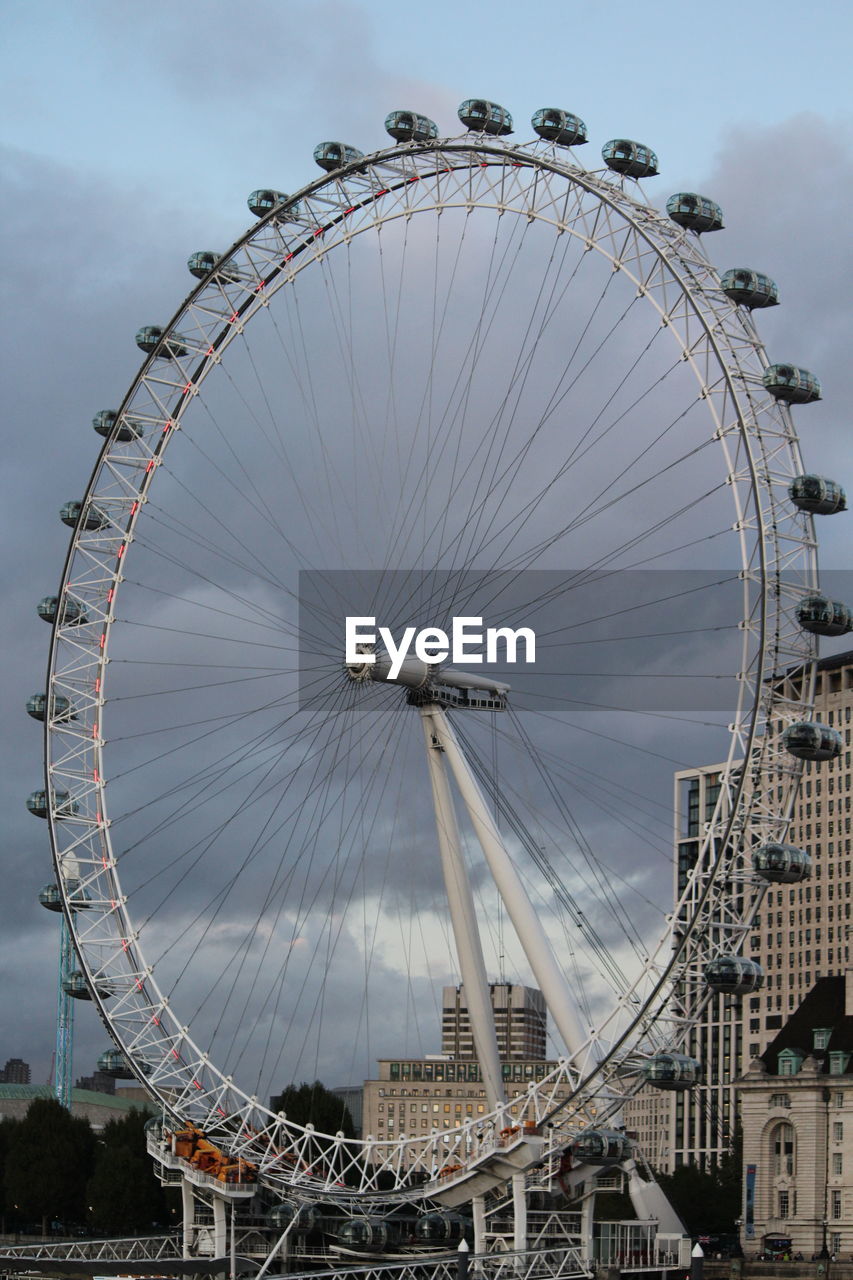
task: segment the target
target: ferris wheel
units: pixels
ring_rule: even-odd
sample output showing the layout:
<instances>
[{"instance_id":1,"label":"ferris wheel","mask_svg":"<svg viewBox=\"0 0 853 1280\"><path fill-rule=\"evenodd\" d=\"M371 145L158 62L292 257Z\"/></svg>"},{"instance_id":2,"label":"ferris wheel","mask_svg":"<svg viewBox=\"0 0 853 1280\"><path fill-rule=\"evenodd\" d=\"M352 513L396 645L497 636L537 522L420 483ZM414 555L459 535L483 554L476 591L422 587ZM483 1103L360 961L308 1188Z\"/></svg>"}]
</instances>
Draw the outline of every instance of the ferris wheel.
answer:
<instances>
[{"instance_id":1,"label":"ferris wheel","mask_svg":"<svg viewBox=\"0 0 853 1280\"><path fill-rule=\"evenodd\" d=\"M623 138L603 146L604 168L583 168L584 122L555 108L533 115L534 141L515 143L506 110L476 99L461 106L462 136L442 139L426 117L397 110L385 122L393 143L368 155L335 141L315 149L322 175L294 195L259 189L248 200L257 221L225 252L195 252L188 263L196 283L170 320L136 334L146 358L120 406L94 416L103 444L85 493L62 510L73 532L59 590L39 606L52 628L48 689L32 712L45 720L46 784L28 803L50 826L59 901L72 932L78 963L68 993L94 1001L121 1057L176 1126L191 1125L279 1194L434 1197L454 1204L615 1121L625 1097L645 1081L681 1089L699 1069L681 1050L709 989L748 991L761 977L739 953L766 884L808 874L808 859L784 842L801 759L835 749L831 732L808 727L816 636L842 624L818 593L812 516L843 508L839 486L803 472L790 407L820 396L808 371L768 361L751 314L778 301L774 283L748 267L717 274L699 243L723 221L710 199L681 192L660 213L639 184L658 173L653 151ZM468 1111L438 1121L410 1089L407 1106L359 1141L297 1125L268 1104L289 1081L361 1082L376 1057L418 1059L435 1052L436 991L464 983L479 1073ZM547 1071L509 1091L491 1022L489 983L508 975L544 992L554 1039ZM674 768L720 761L720 789L673 913L669 792ZM537 663L451 659L435 638L461 618L536 635ZM394 665L387 653L409 627L433 646ZM346 653L345 618L361 618L358 651Z\"/></svg>"}]
</instances>

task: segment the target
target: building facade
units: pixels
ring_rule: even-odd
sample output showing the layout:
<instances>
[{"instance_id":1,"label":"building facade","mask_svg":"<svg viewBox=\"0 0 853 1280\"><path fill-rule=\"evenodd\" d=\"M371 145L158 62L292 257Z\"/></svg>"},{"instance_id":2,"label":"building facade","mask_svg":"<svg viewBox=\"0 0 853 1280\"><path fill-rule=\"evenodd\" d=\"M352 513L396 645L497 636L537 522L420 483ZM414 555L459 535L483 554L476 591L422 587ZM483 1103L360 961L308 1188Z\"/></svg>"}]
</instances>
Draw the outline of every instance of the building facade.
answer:
<instances>
[{"instance_id":1,"label":"building facade","mask_svg":"<svg viewBox=\"0 0 853 1280\"><path fill-rule=\"evenodd\" d=\"M515 983L492 983L489 987L499 1054L502 1061L545 1059L546 1055L547 1014L543 995L539 990ZM473 1037L464 989L463 985L443 987L442 1007L442 1054L454 1060L475 1057Z\"/></svg>"},{"instance_id":2,"label":"building facade","mask_svg":"<svg viewBox=\"0 0 853 1280\"><path fill-rule=\"evenodd\" d=\"M807 1259L825 1250L830 1255L849 1257L853 1247L853 969L847 969L844 975L820 979L735 1086L740 1098L743 1129L745 1202L742 1242L745 1254L761 1254L771 1240L790 1239L790 1252L801 1253Z\"/></svg>"},{"instance_id":3,"label":"building facade","mask_svg":"<svg viewBox=\"0 0 853 1280\"><path fill-rule=\"evenodd\" d=\"M12 1058L7 1061L4 1068L0 1072L0 1084L29 1084L31 1079L31 1070L29 1064L18 1058Z\"/></svg>"},{"instance_id":4,"label":"building facade","mask_svg":"<svg viewBox=\"0 0 853 1280\"><path fill-rule=\"evenodd\" d=\"M760 1056L818 979L842 973L850 959L851 899L851 840L851 761L853 718L853 650L818 662L813 718L840 731L843 742L841 755L833 761L806 764L787 840L810 853L813 875L802 884L771 886L766 893L744 954L760 963L766 977L761 990L742 999L719 995L712 998L687 1050L704 1064L704 1082L687 1094L661 1094L647 1087L626 1106L625 1121L656 1168L667 1172L685 1162L707 1167L730 1148L736 1120L737 1101L733 1084L748 1062ZM714 764L675 774L674 890L677 901L696 856L704 822L710 821L719 789L720 766Z\"/></svg>"}]
</instances>

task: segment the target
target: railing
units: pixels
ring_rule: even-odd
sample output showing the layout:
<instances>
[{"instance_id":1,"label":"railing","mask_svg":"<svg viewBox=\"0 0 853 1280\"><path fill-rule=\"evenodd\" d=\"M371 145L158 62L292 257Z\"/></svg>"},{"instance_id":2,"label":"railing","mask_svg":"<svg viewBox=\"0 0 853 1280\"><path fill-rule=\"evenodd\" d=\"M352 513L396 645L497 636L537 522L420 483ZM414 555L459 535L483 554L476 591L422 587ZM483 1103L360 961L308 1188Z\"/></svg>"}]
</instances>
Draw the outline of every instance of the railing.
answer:
<instances>
[{"instance_id":1,"label":"railing","mask_svg":"<svg viewBox=\"0 0 853 1280\"><path fill-rule=\"evenodd\" d=\"M469 1277L473 1280L587 1280L593 1274L582 1262L578 1251L572 1247L541 1250L484 1254L469 1254ZM437 1258L415 1258L406 1262L383 1262L352 1266L337 1265L329 1270L289 1273L285 1280L457 1280L459 1261L458 1253Z\"/></svg>"},{"instance_id":2,"label":"railing","mask_svg":"<svg viewBox=\"0 0 853 1280\"><path fill-rule=\"evenodd\" d=\"M154 1236L96 1240L78 1239L71 1241L45 1241L16 1245L0 1244L0 1255L7 1258L114 1260L136 1259L143 1260L181 1257L182 1245L180 1233Z\"/></svg>"}]
</instances>

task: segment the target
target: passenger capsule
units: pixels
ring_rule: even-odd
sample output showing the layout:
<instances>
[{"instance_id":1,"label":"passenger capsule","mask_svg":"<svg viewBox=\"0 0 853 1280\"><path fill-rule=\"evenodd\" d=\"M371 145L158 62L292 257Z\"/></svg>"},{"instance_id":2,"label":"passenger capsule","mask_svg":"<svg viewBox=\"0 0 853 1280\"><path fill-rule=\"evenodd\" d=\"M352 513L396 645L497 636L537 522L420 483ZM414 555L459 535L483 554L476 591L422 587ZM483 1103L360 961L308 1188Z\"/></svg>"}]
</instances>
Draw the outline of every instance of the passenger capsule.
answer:
<instances>
[{"instance_id":1,"label":"passenger capsule","mask_svg":"<svg viewBox=\"0 0 853 1280\"><path fill-rule=\"evenodd\" d=\"M434 1243L445 1242L457 1242L465 1237L468 1226L468 1220L459 1214L439 1210L422 1214L416 1220L414 1234L418 1241Z\"/></svg>"},{"instance_id":2,"label":"passenger capsule","mask_svg":"<svg viewBox=\"0 0 853 1280\"><path fill-rule=\"evenodd\" d=\"M60 509L60 520L70 528L76 528L79 520L81 528L90 531L103 529L111 523L109 517L102 511L92 504L87 504L83 520L79 519L84 509L84 502L74 500L65 503Z\"/></svg>"},{"instance_id":3,"label":"passenger capsule","mask_svg":"<svg viewBox=\"0 0 853 1280\"><path fill-rule=\"evenodd\" d=\"M363 159L364 153L353 147L336 141L329 141L318 144L313 153L315 162L325 171L332 172Z\"/></svg>"},{"instance_id":4,"label":"passenger capsule","mask_svg":"<svg viewBox=\"0 0 853 1280\"><path fill-rule=\"evenodd\" d=\"M58 820L72 816L79 812L79 804L71 798L68 792L64 791L53 792L53 817ZM36 790L26 799L26 806L33 815L46 819L49 811L47 791L43 790Z\"/></svg>"},{"instance_id":5,"label":"passenger capsule","mask_svg":"<svg viewBox=\"0 0 853 1280\"><path fill-rule=\"evenodd\" d=\"M392 111L386 118L384 126L389 135L401 142L424 142L436 139L438 135L438 128L435 122L425 116L405 110Z\"/></svg>"},{"instance_id":6,"label":"passenger capsule","mask_svg":"<svg viewBox=\"0 0 853 1280\"><path fill-rule=\"evenodd\" d=\"M734 268L726 271L721 278L721 289L731 300L752 310L778 305L779 301L778 288L775 282L767 276L747 268Z\"/></svg>"},{"instance_id":7,"label":"passenger capsule","mask_svg":"<svg viewBox=\"0 0 853 1280\"><path fill-rule=\"evenodd\" d=\"M844 603L831 600L821 594L812 594L802 599L797 606L796 613L799 624L804 630L814 634L833 637L843 635L853 630L853 611Z\"/></svg>"},{"instance_id":8,"label":"passenger capsule","mask_svg":"<svg viewBox=\"0 0 853 1280\"><path fill-rule=\"evenodd\" d=\"M580 1134L571 1144L570 1149L575 1162L607 1167L615 1165L629 1158L631 1153L630 1141L623 1134L615 1131L602 1129L603 1130L590 1130Z\"/></svg>"},{"instance_id":9,"label":"passenger capsule","mask_svg":"<svg viewBox=\"0 0 853 1280\"><path fill-rule=\"evenodd\" d=\"M625 139L615 139L606 143L602 149L602 157L608 167L619 173L634 178L649 177L658 175L658 158L652 150L643 144Z\"/></svg>"},{"instance_id":10,"label":"passenger capsule","mask_svg":"<svg viewBox=\"0 0 853 1280\"><path fill-rule=\"evenodd\" d=\"M804 404L816 401L821 399L821 389L819 380L807 370L787 364L772 364L765 370L762 380L765 387L775 399L792 404Z\"/></svg>"},{"instance_id":11,"label":"passenger capsule","mask_svg":"<svg viewBox=\"0 0 853 1280\"><path fill-rule=\"evenodd\" d=\"M485 100L467 99L459 107L457 113L462 124L470 131L499 136L510 135L513 131L512 115L500 105Z\"/></svg>"},{"instance_id":12,"label":"passenger capsule","mask_svg":"<svg viewBox=\"0 0 853 1280\"><path fill-rule=\"evenodd\" d=\"M78 970L71 973L62 983L63 991L71 998L87 1000L91 1000L92 996L90 988L83 973ZM110 998L113 994L106 983L96 980L93 984L99 996L103 999Z\"/></svg>"},{"instance_id":13,"label":"passenger capsule","mask_svg":"<svg viewBox=\"0 0 853 1280\"><path fill-rule=\"evenodd\" d=\"M826 515L839 513L847 509L845 490L835 481L817 475L807 474L796 477L789 486L788 492L793 502L799 509L812 514Z\"/></svg>"},{"instance_id":14,"label":"passenger capsule","mask_svg":"<svg viewBox=\"0 0 853 1280\"><path fill-rule=\"evenodd\" d=\"M759 990L764 984L764 974L760 965L751 959L736 955L718 957L704 965L704 980L711 990L719 994L743 995Z\"/></svg>"},{"instance_id":15,"label":"passenger capsule","mask_svg":"<svg viewBox=\"0 0 853 1280\"><path fill-rule=\"evenodd\" d=\"M102 410L95 414L92 423L94 430L105 439L113 436L117 440L126 442L138 437L140 430L138 425L123 415L120 420L118 413L112 410Z\"/></svg>"},{"instance_id":16,"label":"passenger capsule","mask_svg":"<svg viewBox=\"0 0 853 1280\"><path fill-rule=\"evenodd\" d=\"M775 842L771 842L754 849L752 856L752 867L757 876L769 883L778 883L787 884L801 882L811 877L812 864L810 856L806 851L791 845Z\"/></svg>"},{"instance_id":17,"label":"passenger capsule","mask_svg":"<svg viewBox=\"0 0 853 1280\"><path fill-rule=\"evenodd\" d=\"M156 354L161 358L178 358L186 356L189 350L186 339L177 334L168 335L166 330L158 326L144 326L137 332L135 339L137 346L147 354Z\"/></svg>"},{"instance_id":18,"label":"passenger capsule","mask_svg":"<svg viewBox=\"0 0 853 1280\"><path fill-rule=\"evenodd\" d=\"M320 1215L316 1205L309 1203L299 1204L285 1200L273 1206L268 1215L268 1222L279 1231L290 1225L296 1218L296 1230L305 1232L313 1230L320 1225Z\"/></svg>"},{"instance_id":19,"label":"passenger capsule","mask_svg":"<svg viewBox=\"0 0 853 1280\"><path fill-rule=\"evenodd\" d=\"M44 620L52 624L59 618L60 625L83 625L90 621L83 605L78 601L66 597L61 608L58 596L46 596L37 604L37 613Z\"/></svg>"},{"instance_id":20,"label":"passenger capsule","mask_svg":"<svg viewBox=\"0 0 853 1280\"><path fill-rule=\"evenodd\" d=\"M670 218L679 225L698 234L724 229L723 218L721 207L706 197L693 193L676 193L667 200L666 209Z\"/></svg>"},{"instance_id":21,"label":"passenger capsule","mask_svg":"<svg viewBox=\"0 0 853 1280\"><path fill-rule=\"evenodd\" d=\"M787 727L782 734L782 742L788 752L798 758L808 761L828 761L838 757L842 750L842 739L839 731L818 722L797 722Z\"/></svg>"},{"instance_id":22,"label":"passenger capsule","mask_svg":"<svg viewBox=\"0 0 853 1280\"><path fill-rule=\"evenodd\" d=\"M188 260L187 265L190 274L199 279L203 279L215 270L217 275L222 279L228 282L237 282L241 278L239 269L231 264L222 262L222 256L209 251L199 251L192 254Z\"/></svg>"},{"instance_id":23,"label":"passenger capsule","mask_svg":"<svg viewBox=\"0 0 853 1280\"><path fill-rule=\"evenodd\" d=\"M650 1059L643 1067L642 1074L645 1082L656 1088L667 1091L684 1091L692 1088L702 1077L702 1064L697 1060L689 1056L676 1053L661 1053Z\"/></svg>"},{"instance_id":24,"label":"passenger capsule","mask_svg":"<svg viewBox=\"0 0 853 1280\"><path fill-rule=\"evenodd\" d=\"M349 1248L379 1250L383 1249L387 1246L389 1237L388 1224L384 1219L377 1217L364 1217L345 1220L336 1231L336 1238Z\"/></svg>"},{"instance_id":25,"label":"passenger capsule","mask_svg":"<svg viewBox=\"0 0 853 1280\"><path fill-rule=\"evenodd\" d=\"M272 189L259 189L252 192L247 199L248 209L258 218L264 217L278 206L286 203L289 198L288 194Z\"/></svg>"},{"instance_id":26,"label":"passenger capsule","mask_svg":"<svg viewBox=\"0 0 853 1280\"><path fill-rule=\"evenodd\" d=\"M52 709L51 718L55 721L65 721L76 719L76 713L69 699L62 695L54 694L51 705ZM47 705L47 695L43 693L35 693L26 701L26 711L33 718L43 722L45 718Z\"/></svg>"},{"instance_id":27,"label":"passenger capsule","mask_svg":"<svg viewBox=\"0 0 853 1280\"><path fill-rule=\"evenodd\" d=\"M532 127L539 137L562 146L576 146L587 143L587 128L583 120L561 109L553 108L541 108L536 111L531 119Z\"/></svg>"},{"instance_id":28,"label":"passenger capsule","mask_svg":"<svg viewBox=\"0 0 853 1280\"><path fill-rule=\"evenodd\" d=\"M135 1073L134 1068L144 1075L149 1075L151 1071L150 1064L141 1059L135 1057L131 1060L121 1051L113 1048L102 1053L97 1061L97 1071L117 1079L131 1078Z\"/></svg>"},{"instance_id":29,"label":"passenger capsule","mask_svg":"<svg viewBox=\"0 0 853 1280\"><path fill-rule=\"evenodd\" d=\"M61 912L62 908L62 901L60 892L58 886L53 883L43 887L39 892L38 897L39 903L45 908L53 912Z\"/></svg>"}]
</instances>

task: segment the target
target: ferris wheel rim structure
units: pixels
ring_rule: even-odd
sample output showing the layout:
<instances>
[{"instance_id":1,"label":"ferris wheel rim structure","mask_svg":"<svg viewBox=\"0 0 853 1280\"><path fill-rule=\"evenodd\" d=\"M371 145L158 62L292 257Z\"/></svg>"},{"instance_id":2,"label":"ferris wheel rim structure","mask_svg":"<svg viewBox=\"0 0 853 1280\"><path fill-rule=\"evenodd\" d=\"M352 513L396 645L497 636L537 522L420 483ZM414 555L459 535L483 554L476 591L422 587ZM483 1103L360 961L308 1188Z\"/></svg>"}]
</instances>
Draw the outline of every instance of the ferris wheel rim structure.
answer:
<instances>
[{"instance_id":1,"label":"ferris wheel rim structure","mask_svg":"<svg viewBox=\"0 0 853 1280\"><path fill-rule=\"evenodd\" d=\"M119 881L105 800L102 721L115 605L139 515L183 414L236 335L300 272L356 237L396 221L455 207L537 219L585 242L627 278L674 336L697 381L725 461L743 563L743 660L723 784L694 873L674 913L685 922L674 954L669 927L649 950L645 969L589 1037L583 1051L527 1092L530 1122L555 1121L554 1142L614 1112L651 1053L682 1044L701 1006L672 1008L671 988L693 981L708 953L707 924L725 914L730 947L744 938L766 885L744 871L738 852L785 835L798 766L783 750L769 723L797 719L810 704L815 641L795 623L794 605L817 581L812 518L790 509L786 487L803 468L789 408L769 397L760 380L768 359L749 316L725 296L697 241L639 199L635 182L578 167L571 150L544 142L519 144L471 133L460 138L398 144L359 158L309 184L245 232L182 303L131 385L116 419L134 426L124 441L115 431L106 440L86 491L63 571L49 664L48 697L73 698L76 717L45 716L45 783L56 875L80 963L104 1023L149 1092L175 1121L195 1123L220 1145L256 1164L262 1180L282 1192L338 1196L377 1191L384 1171L394 1173L398 1195L427 1199L436 1188L436 1153L471 1151L472 1125L436 1135L354 1141L314 1132L273 1113L223 1075L180 1021L146 961ZM493 1114L478 1122L476 1141L496 1141L507 1114ZM575 1115L555 1101L554 1082L573 1083ZM93 507L110 518L105 528L86 529L83 514ZM63 614L66 600L85 611L85 624ZM779 687L789 670L800 672L798 687ZM737 903L730 899L732 877L741 885ZM780 807L775 795L782 784L789 792Z\"/></svg>"}]
</instances>

